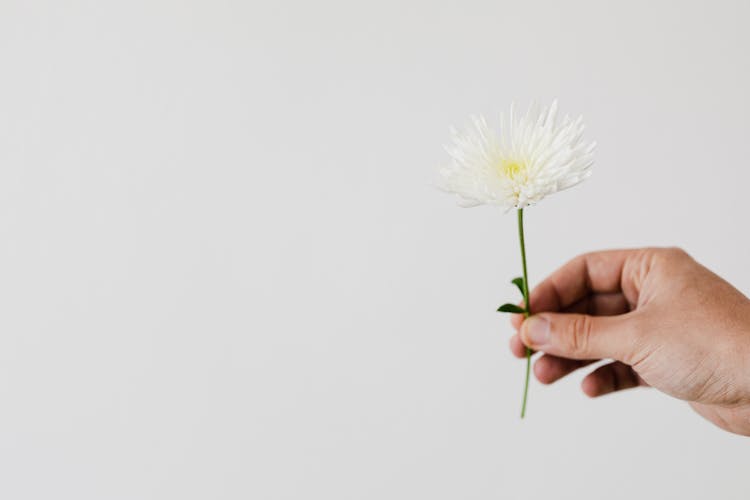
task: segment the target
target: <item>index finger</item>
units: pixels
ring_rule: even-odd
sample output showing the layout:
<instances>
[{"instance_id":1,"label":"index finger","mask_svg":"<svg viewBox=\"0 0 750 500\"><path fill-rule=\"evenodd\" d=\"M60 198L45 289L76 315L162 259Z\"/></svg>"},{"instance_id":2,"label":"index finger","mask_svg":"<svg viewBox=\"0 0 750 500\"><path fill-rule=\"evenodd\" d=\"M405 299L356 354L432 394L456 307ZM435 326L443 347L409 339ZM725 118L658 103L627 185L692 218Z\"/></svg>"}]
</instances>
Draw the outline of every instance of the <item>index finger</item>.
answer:
<instances>
[{"instance_id":1,"label":"index finger","mask_svg":"<svg viewBox=\"0 0 750 500\"><path fill-rule=\"evenodd\" d=\"M571 260L556 271L534 288L530 295L531 309L532 313L541 312L558 312L593 294L616 293L621 292L629 302L635 302L637 292L631 282L632 280L625 271L626 263L642 254L643 250L609 250L589 253L580 255ZM513 326L519 326L523 318L519 315L513 318Z\"/></svg>"}]
</instances>

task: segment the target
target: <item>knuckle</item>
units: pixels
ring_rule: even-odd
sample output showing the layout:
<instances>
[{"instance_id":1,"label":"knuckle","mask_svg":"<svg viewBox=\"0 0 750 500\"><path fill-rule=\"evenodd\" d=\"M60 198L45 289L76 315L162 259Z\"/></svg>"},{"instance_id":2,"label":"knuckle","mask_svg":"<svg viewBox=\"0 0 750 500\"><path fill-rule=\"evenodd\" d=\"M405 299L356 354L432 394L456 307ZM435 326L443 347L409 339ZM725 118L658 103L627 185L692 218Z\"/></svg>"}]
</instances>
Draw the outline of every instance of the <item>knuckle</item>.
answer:
<instances>
[{"instance_id":1,"label":"knuckle","mask_svg":"<svg viewBox=\"0 0 750 500\"><path fill-rule=\"evenodd\" d=\"M684 250L678 247L670 247L668 248L661 248L653 249L650 259L647 259L648 265L648 269L654 268L663 270L668 273L673 273L677 270L682 269L693 261L692 257Z\"/></svg>"},{"instance_id":2,"label":"knuckle","mask_svg":"<svg viewBox=\"0 0 750 500\"><path fill-rule=\"evenodd\" d=\"M572 259L577 263L583 265L600 256L601 252L595 251L583 253Z\"/></svg>"},{"instance_id":3,"label":"knuckle","mask_svg":"<svg viewBox=\"0 0 750 500\"><path fill-rule=\"evenodd\" d=\"M621 327L624 333L623 337L627 340L620 350L619 354L620 360L632 366L640 365L644 359L648 356L649 349L647 332L651 326L650 322L640 314L634 312L628 314Z\"/></svg>"},{"instance_id":4,"label":"knuckle","mask_svg":"<svg viewBox=\"0 0 750 500\"><path fill-rule=\"evenodd\" d=\"M667 248L663 248L660 253L667 259L672 260L682 260L690 257L686 251L680 247L669 247Z\"/></svg>"},{"instance_id":5,"label":"knuckle","mask_svg":"<svg viewBox=\"0 0 750 500\"><path fill-rule=\"evenodd\" d=\"M567 324L567 330L565 333L565 337L568 344L567 347L573 353L586 353L588 351L592 329L592 317L585 315L578 315Z\"/></svg>"}]
</instances>

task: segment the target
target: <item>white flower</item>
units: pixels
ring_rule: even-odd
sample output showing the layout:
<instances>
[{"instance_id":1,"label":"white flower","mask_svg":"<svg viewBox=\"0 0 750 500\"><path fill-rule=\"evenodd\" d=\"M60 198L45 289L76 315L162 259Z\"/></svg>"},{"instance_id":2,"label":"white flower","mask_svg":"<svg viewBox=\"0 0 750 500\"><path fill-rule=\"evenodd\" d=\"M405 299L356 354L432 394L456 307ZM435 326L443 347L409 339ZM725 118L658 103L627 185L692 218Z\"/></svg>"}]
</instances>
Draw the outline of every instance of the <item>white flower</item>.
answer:
<instances>
[{"instance_id":1,"label":"white flower","mask_svg":"<svg viewBox=\"0 0 750 500\"><path fill-rule=\"evenodd\" d=\"M452 129L453 144L445 147L452 160L451 165L441 169L439 187L444 190L458 195L460 204L467 207L488 204L520 208L539 202L546 196L578 184L590 175L595 143L583 143L582 138L584 127L581 116L573 122L567 115L557 124L557 100L551 106L540 111L535 105L531 106L525 116L517 117L512 105L507 125L502 113L500 119L500 136L490 129L482 116L473 118L473 126L463 133Z\"/></svg>"}]
</instances>

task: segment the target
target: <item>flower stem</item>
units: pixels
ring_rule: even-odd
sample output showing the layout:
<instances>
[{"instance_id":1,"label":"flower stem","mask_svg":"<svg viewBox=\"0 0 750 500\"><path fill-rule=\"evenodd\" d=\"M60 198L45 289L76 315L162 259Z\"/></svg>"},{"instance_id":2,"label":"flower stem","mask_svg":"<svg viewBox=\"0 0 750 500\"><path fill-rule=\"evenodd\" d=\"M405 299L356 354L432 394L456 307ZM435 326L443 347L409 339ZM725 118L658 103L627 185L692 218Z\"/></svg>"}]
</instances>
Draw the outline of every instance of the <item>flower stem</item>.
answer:
<instances>
[{"instance_id":1,"label":"flower stem","mask_svg":"<svg viewBox=\"0 0 750 500\"><path fill-rule=\"evenodd\" d=\"M523 269L523 294L525 310L524 317L527 318L531 315L529 296L529 284L528 279L526 258L523 223L523 208L517 210L518 216L518 229ZM531 356L531 348L525 347L526 361L526 370L521 415L521 419L525 417L530 376Z\"/></svg>"}]
</instances>

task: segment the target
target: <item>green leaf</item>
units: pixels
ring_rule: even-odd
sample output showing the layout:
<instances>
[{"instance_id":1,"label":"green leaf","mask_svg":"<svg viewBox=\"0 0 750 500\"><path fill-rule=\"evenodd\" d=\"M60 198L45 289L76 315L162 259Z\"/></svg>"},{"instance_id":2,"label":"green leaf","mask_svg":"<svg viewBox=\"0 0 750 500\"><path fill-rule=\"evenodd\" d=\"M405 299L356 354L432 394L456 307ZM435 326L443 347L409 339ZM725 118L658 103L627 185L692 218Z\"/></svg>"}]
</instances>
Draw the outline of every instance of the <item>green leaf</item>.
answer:
<instances>
[{"instance_id":1,"label":"green leaf","mask_svg":"<svg viewBox=\"0 0 750 500\"><path fill-rule=\"evenodd\" d=\"M524 279L521 277L517 277L510 282L515 285L519 290L522 296L524 296Z\"/></svg>"},{"instance_id":2,"label":"green leaf","mask_svg":"<svg viewBox=\"0 0 750 500\"><path fill-rule=\"evenodd\" d=\"M500 312L522 314L526 312L525 309L522 308L517 305L509 303L507 303L500 306L497 311Z\"/></svg>"}]
</instances>

